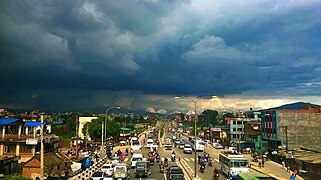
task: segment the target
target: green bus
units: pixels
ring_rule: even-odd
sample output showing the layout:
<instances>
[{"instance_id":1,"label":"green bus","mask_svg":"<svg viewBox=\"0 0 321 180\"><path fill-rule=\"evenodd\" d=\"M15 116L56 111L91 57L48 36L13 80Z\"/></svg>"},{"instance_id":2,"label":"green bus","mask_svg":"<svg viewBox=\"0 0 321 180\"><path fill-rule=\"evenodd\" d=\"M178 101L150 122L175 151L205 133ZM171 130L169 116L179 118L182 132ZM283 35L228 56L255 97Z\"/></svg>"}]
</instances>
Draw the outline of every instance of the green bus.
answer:
<instances>
[{"instance_id":1,"label":"green bus","mask_svg":"<svg viewBox=\"0 0 321 180\"><path fill-rule=\"evenodd\" d=\"M259 173L238 173L237 178L237 180L277 180L276 178L263 174Z\"/></svg>"}]
</instances>

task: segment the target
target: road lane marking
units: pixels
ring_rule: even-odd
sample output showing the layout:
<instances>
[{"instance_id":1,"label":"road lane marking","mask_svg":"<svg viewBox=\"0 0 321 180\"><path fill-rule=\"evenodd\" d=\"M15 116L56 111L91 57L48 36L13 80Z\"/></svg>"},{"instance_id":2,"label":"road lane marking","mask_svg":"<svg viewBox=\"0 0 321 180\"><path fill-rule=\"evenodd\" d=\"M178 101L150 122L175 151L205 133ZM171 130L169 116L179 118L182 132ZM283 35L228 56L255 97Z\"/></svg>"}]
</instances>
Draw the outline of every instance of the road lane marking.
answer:
<instances>
[{"instance_id":1,"label":"road lane marking","mask_svg":"<svg viewBox=\"0 0 321 180\"><path fill-rule=\"evenodd\" d=\"M183 158L187 161L190 161L189 158Z\"/></svg>"},{"instance_id":2,"label":"road lane marking","mask_svg":"<svg viewBox=\"0 0 321 180\"><path fill-rule=\"evenodd\" d=\"M214 161L219 162L219 160L218 159L214 159Z\"/></svg>"}]
</instances>

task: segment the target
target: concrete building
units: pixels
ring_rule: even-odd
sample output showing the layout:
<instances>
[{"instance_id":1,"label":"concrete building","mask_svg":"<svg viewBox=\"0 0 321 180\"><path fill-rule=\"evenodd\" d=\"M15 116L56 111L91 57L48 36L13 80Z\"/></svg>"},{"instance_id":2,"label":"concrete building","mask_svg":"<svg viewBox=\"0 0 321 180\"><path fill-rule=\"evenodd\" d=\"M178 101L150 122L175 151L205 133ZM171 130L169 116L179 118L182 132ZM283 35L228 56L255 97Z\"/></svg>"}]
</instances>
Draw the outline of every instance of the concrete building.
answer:
<instances>
[{"instance_id":1,"label":"concrete building","mask_svg":"<svg viewBox=\"0 0 321 180\"><path fill-rule=\"evenodd\" d=\"M297 109L278 109L266 110L261 112L261 116L262 138L264 142L263 146L267 148L273 149L277 149L283 146L284 148L286 145L286 134L288 138L288 149L297 149L301 147L316 149L321 149L321 107L303 106Z\"/></svg>"},{"instance_id":2,"label":"concrete building","mask_svg":"<svg viewBox=\"0 0 321 180\"><path fill-rule=\"evenodd\" d=\"M85 124L90 122L94 119L96 119L99 117L79 117L78 133L78 136L80 139L84 139L85 137L82 131L83 128ZM88 134L86 138L90 141L91 140Z\"/></svg>"},{"instance_id":3,"label":"concrete building","mask_svg":"<svg viewBox=\"0 0 321 180\"><path fill-rule=\"evenodd\" d=\"M229 132L230 142L235 142L235 143L240 141L243 137L244 133L243 127L244 129L243 118L228 118L228 122L230 130Z\"/></svg>"},{"instance_id":4,"label":"concrete building","mask_svg":"<svg viewBox=\"0 0 321 180\"><path fill-rule=\"evenodd\" d=\"M19 162L21 163L25 162L35 155L35 153L40 151L40 122L24 122L21 120L14 118L0 118L0 135L1 133L0 142L0 156L9 155L13 155L20 156ZM58 137L51 134L45 134L44 139L45 150L49 151L53 151L54 145L58 142Z\"/></svg>"}]
</instances>

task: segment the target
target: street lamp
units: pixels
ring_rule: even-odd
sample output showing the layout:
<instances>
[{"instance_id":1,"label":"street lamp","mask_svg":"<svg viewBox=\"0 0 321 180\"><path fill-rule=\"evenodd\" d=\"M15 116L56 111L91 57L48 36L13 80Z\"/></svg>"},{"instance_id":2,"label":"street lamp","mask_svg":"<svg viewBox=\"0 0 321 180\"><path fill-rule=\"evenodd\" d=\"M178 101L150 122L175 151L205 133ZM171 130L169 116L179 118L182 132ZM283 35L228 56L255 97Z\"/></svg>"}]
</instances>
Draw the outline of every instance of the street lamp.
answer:
<instances>
[{"instance_id":1,"label":"street lamp","mask_svg":"<svg viewBox=\"0 0 321 180\"><path fill-rule=\"evenodd\" d=\"M198 118L197 113L197 103L202 99L204 98L197 98L195 99L191 99L191 100L194 104L195 117L194 120L194 136L196 139L197 132L196 134L197 127L197 123L196 123ZM197 158L196 147L196 143L194 143L194 179L197 179ZM218 96L212 96L208 99L216 98ZM181 98L177 96L173 98L178 99Z\"/></svg>"},{"instance_id":2,"label":"street lamp","mask_svg":"<svg viewBox=\"0 0 321 180\"><path fill-rule=\"evenodd\" d=\"M120 109L120 106L110 106L112 107L108 107L105 112L105 118L104 133L104 138L102 138L102 145L104 148L104 142L107 143L107 139L106 134L107 136L106 131L107 133L106 129L106 126L107 122L106 124L108 112L110 109Z\"/></svg>"}]
</instances>

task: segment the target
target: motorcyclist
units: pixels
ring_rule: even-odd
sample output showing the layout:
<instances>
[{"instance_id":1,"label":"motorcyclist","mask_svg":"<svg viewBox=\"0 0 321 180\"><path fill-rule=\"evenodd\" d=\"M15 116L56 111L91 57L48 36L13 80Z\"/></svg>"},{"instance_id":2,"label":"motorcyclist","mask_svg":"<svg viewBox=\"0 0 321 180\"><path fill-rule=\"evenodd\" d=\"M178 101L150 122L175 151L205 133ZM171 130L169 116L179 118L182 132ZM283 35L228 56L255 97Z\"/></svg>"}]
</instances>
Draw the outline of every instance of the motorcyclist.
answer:
<instances>
[{"instance_id":1,"label":"motorcyclist","mask_svg":"<svg viewBox=\"0 0 321 180\"><path fill-rule=\"evenodd\" d=\"M172 161L175 161L176 155L174 154L171 155Z\"/></svg>"},{"instance_id":2,"label":"motorcyclist","mask_svg":"<svg viewBox=\"0 0 321 180\"><path fill-rule=\"evenodd\" d=\"M215 168L213 172L214 176L214 179L216 179L214 180L219 179L219 172L217 168Z\"/></svg>"},{"instance_id":3,"label":"motorcyclist","mask_svg":"<svg viewBox=\"0 0 321 180\"><path fill-rule=\"evenodd\" d=\"M128 148L126 148L125 153L126 151L126 156L128 156Z\"/></svg>"},{"instance_id":4,"label":"motorcyclist","mask_svg":"<svg viewBox=\"0 0 321 180\"><path fill-rule=\"evenodd\" d=\"M169 166L168 165L168 159L166 158L165 157L164 162L165 167Z\"/></svg>"},{"instance_id":5,"label":"motorcyclist","mask_svg":"<svg viewBox=\"0 0 321 180\"><path fill-rule=\"evenodd\" d=\"M172 156L174 154L175 156L175 151L172 151Z\"/></svg>"},{"instance_id":6,"label":"motorcyclist","mask_svg":"<svg viewBox=\"0 0 321 180\"><path fill-rule=\"evenodd\" d=\"M211 166L212 166L212 158L208 158L208 165Z\"/></svg>"}]
</instances>

